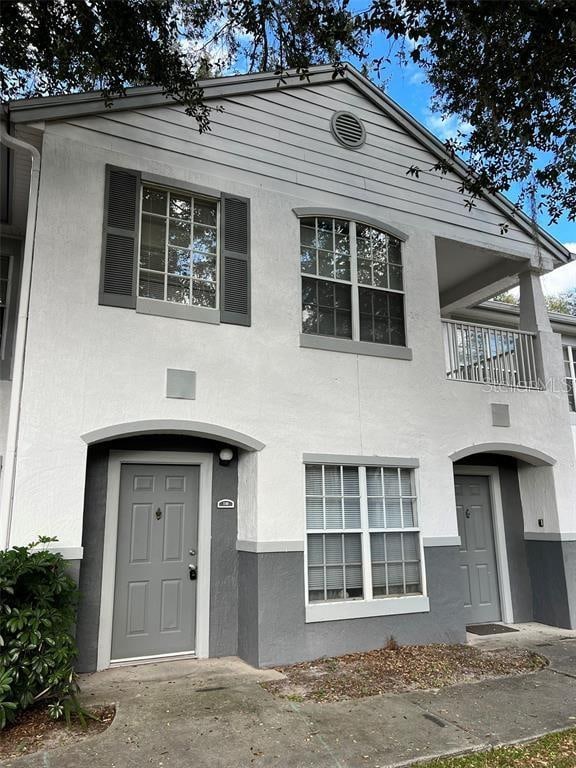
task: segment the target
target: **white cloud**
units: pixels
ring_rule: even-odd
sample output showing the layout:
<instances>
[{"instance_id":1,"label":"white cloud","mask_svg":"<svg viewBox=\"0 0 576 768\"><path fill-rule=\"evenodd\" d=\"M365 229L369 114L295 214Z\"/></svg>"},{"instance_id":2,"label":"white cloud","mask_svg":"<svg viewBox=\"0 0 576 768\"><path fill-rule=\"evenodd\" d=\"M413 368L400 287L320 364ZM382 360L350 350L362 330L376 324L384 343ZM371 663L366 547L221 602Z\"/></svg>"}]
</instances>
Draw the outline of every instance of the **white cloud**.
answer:
<instances>
[{"instance_id":1,"label":"white cloud","mask_svg":"<svg viewBox=\"0 0 576 768\"><path fill-rule=\"evenodd\" d=\"M576 260L543 276L542 281L544 291L548 294L557 294L562 293L570 289L576 289ZM576 243L564 243L565 247L572 252L576 254Z\"/></svg>"},{"instance_id":2,"label":"white cloud","mask_svg":"<svg viewBox=\"0 0 576 768\"><path fill-rule=\"evenodd\" d=\"M427 127L442 141L455 138L460 134L468 134L472 129L471 123L462 120L455 115L450 115L446 117L439 114L435 113L428 109L423 116Z\"/></svg>"}]
</instances>

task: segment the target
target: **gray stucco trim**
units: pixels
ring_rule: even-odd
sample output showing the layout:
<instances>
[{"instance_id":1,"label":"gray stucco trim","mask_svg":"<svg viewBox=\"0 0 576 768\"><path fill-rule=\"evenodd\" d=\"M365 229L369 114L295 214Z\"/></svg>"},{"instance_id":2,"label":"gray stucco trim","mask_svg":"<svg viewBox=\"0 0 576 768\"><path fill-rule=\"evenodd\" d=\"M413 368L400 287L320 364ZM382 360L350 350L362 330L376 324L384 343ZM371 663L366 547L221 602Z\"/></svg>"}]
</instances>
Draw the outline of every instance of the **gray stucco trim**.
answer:
<instances>
[{"instance_id":1,"label":"gray stucco trim","mask_svg":"<svg viewBox=\"0 0 576 768\"><path fill-rule=\"evenodd\" d=\"M347 210L319 207L301 207L293 208L294 214L299 218L318 216L348 220L363 224L382 230L404 242L408 240L408 235L395 227L385 222L375 218L367 216L364 214Z\"/></svg>"},{"instance_id":2,"label":"gray stucco trim","mask_svg":"<svg viewBox=\"0 0 576 768\"><path fill-rule=\"evenodd\" d=\"M434 547L425 549L427 584L430 610L426 612L311 622L306 622L304 573L304 554L299 552L277 553L239 553L239 655L250 663L265 667L291 663L350 652L381 648L392 635L401 644L442 643L465 643L464 595L459 575L458 552L456 547Z\"/></svg>"},{"instance_id":3,"label":"gray stucco trim","mask_svg":"<svg viewBox=\"0 0 576 768\"><path fill-rule=\"evenodd\" d=\"M552 466L557 462L554 458L543 452L527 446L511 443L490 442L472 445L454 452L450 455L450 459L455 462L478 453L489 453L509 456L523 460L530 464L537 466Z\"/></svg>"},{"instance_id":4,"label":"gray stucco trim","mask_svg":"<svg viewBox=\"0 0 576 768\"><path fill-rule=\"evenodd\" d=\"M213 439L230 444L248 451L259 451L264 448L265 444L240 432L217 425L202 422L171 419L157 419L123 423L97 429L81 435L81 439L90 445L122 437L130 437L138 435L148 435L173 434Z\"/></svg>"},{"instance_id":5,"label":"gray stucco trim","mask_svg":"<svg viewBox=\"0 0 576 768\"><path fill-rule=\"evenodd\" d=\"M576 541L576 532L524 532L524 539L527 541L551 541L555 542Z\"/></svg>"},{"instance_id":6,"label":"gray stucco trim","mask_svg":"<svg viewBox=\"0 0 576 768\"><path fill-rule=\"evenodd\" d=\"M149 183L182 191L187 191L197 195L214 198L219 200L222 194L220 190L213 188L200 185L172 177L165 176L142 171L141 176L142 182Z\"/></svg>"},{"instance_id":7,"label":"gray stucco trim","mask_svg":"<svg viewBox=\"0 0 576 768\"><path fill-rule=\"evenodd\" d=\"M355 466L375 466L390 467L415 468L419 467L419 460L416 458L373 456L359 455L335 454L303 453L303 462L309 464L331 464Z\"/></svg>"},{"instance_id":8,"label":"gray stucco trim","mask_svg":"<svg viewBox=\"0 0 576 768\"><path fill-rule=\"evenodd\" d=\"M60 554L64 560L73 560L82 561L84 549L82 546L74 547L60 547L56 545L45 545L36 548Z\"/></svg>"},{"instance_id":9,"label":"gray stucco trim","mask_svg":"<svg viewBox=\"0 0 576 768\"><path fill-rule=\"evenodd\" d=\"M457 535L453 536L441 536L423 537L423 546L428 548L429 547L438 547L461 546L461 538Z\"/></svg>"},{"instance_id":10,"label":"gray stucco trim","mask_svg":"<svg viewBox=\"0 0 576 768\"><path fill-rule=\"evenodd\" d=\"M304 541L299 540L289 541L261 541L239 540L236 543L236 551L256 553L285 552L300 552L304 551Z\"/></svg>"},{"instance_id":11,"label":"gray stucco trim","mask_svg":"<svg viewBox=\"0 0 576 768\"><path fill-rule=\"evenodd\" d=\"M198 322L213 324L220 324L220 311L216 309L205 308L189 305L178 304L161 300L138 297L136 301L136 311L137 313Z\"/></svg>"},{"instance_id":12,"label":"gray stucco trim","mask_svg":"<svg viewBox=\"0 0 576 768\"><path fill-rule=\"evenodd\" d=\"M576 546L575 542L542 541L528 540L526 544L533 591L534 621L570 629L576 628Z\"/></svg>"},{"instance_id":13,"label":"gray stucco trim","mask_svg":"<svg viewBox=\"0 0 576 768\"><path fill-rule=\"evenodd\" d=\"M369 342L312 335L310 334L300 334L300 347L328 351L397 359L404 360L412 360L412 350L407 347L402 347L385 344L380 344Z\"/></svg>"}]
</instances>

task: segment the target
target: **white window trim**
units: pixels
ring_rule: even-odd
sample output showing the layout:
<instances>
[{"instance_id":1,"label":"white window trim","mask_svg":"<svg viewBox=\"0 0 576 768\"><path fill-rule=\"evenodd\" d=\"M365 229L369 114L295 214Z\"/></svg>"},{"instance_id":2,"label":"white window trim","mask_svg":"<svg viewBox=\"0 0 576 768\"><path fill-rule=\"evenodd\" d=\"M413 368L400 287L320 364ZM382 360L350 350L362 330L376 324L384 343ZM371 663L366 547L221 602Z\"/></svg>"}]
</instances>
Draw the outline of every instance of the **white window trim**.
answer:
<instances>
[{"instance_id":1,"label":"white window trim","mask_svg":"<svg viewBox=\"0 0 576 768\"><path fill-rule=\"evenodd\" d=\"M304 573L305 601L305 623L311 623L338 620L429 612L430 606L428 594L422 530L420 524L418 479L416 470L417 460L411 459L409 467L412 471L416 503L418 526L414 529L398 529L404 531L417 530L419 535L420 565L422 593L417 595L407 595L324 602L310 602L308 594L308 529L305 520ZM338 456L331 458L326 454L320 462L309 456L304 460L304 471L307 464L335 464L351 466L357 466L360 472L361 530L364 592L372 595L371 568L364 565L371 562L369 534L371 530L368 526L367 498L361 489L366 487L366 467L375 465L401 467L406 468L406 459L386 458L384 462L370 463L370 457L360 458L353 463L349 461L341 462ZM303 476L303 494L306 499L305 470ZM356 528L345 533L358 532ZM327 533L325 528L317 533ZM385 529L393 533L396 529ZM307 507L304 503L304 516Z\"/></svg>"},{"instance_id":2,"label":"white window trim","mask_svg":"<svg viewBox=\"0 0 576 768\"><path fill-rule=\"evenodd\" d=\"M141 178L139 194L139 220L137 250L136 293L136 309L138 313L217 324L220 324L221 248L221 199L220 194L189 185L180 187L176 185L154 179L150 176ZM215 290L216 302L215 307L203 307L192 304L183 304L162 299L154 299L139 296L140 274L140 256L142 233L142 218L145 213L143 209L143 191L145 186L155 188L168 193L181 193L192 197L209 200L216 203L216 227L217 245ZM168 212L165 218L157 214L149 214L166 219L165 248L165 258L168 259L168 242L170 217ZM190 280L193 281L193 252L190 248ZM165 272L165 286L168 272Z\"/></svg>"},{"instance_id":3,"label":"white window trim","mask_svg":"<svg viewBox=\"0 0 576 768\"><path fill-rule=\"evenodd\" d=\"M566 343L562 346L567 350L568 360L563 362L568 362L570 370L570 376L566 376L565 378L570 378L572 382L572 386L575 400L576 400L576 341L572 344ZM566 391L570 413L575 415L576 411L571 406L570 400L567 392Z\"/></svg>"},{"instance_id":4,"label":"white window trim","mask_svg":"<svg viewBox=\"0 0 576 768\"><path fill-rule=\"evenodd\" d=\"M114 598L121 469L123 464L180 464L200 467L198 537L198 571L196 609L196 648L185 654L199 658L207 658L209 654L210 580L212 482L212 470L213 456L209 454L174 452L135 451L131 452L110 451L109 458L101 588L97 664L98 672L111 666L111 652ZM167 654L157 658L169 658L175 654ZM150 659L142 656L141 660Z\"/></svg>"},{"instance_id":5,"label":"white window trim","mask_svg":"<svg viewBox=\"0 0 576 768\"><path fill-rule=\"evenodd\" d=\"M501 488L499 467L459 465L454 467L454 475L463 475L484 476L488 478L491 504L499 591L502 619L502 623L513 623L514 621L507 551Z\"/></svg>"}]
</instances>

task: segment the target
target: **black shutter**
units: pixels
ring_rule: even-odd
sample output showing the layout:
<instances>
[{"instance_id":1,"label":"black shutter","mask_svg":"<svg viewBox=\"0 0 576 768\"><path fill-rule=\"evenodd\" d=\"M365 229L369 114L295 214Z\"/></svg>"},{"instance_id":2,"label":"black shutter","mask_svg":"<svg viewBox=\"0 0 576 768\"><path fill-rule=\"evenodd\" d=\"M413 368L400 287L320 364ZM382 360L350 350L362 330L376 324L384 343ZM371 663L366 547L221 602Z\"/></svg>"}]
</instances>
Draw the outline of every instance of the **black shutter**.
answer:
<instances>
[{"instance_id":1,"label":"black shutter","mask_svg":"<svg viewBox=\"0 0 576 768\"><path fill-rule=\"evenodd\" d=\"M248 199L222 193L221 202L221 291L220 296L221 322L247 326L251 325L250 268L250 203Z\"/></svg>"},{"instance_id":2,"label":"black shutter","mask_svg":"<svg viewBox=\"0 0 576 768\"><path fill-rule=\"evenodd\" d=\"M129 308L135 308L136 302L137 244L138 240L139 212L140 173L128 169L106 166L103 243L99 303L105 305Z\"/></svg>"}]
</instances>

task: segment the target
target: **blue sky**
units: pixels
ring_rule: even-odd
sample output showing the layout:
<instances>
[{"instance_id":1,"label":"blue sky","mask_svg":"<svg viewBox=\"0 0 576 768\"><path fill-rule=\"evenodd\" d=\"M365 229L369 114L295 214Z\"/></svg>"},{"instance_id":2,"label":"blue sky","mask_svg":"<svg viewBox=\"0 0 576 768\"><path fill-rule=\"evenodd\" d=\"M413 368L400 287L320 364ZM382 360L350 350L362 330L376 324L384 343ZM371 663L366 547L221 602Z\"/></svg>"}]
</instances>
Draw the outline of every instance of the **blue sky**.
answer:
<instances>
[{"instance_id":1,"label":"blue sky","mask_svg":"<svg viewBox=\"0 0 576 768\"><path fill-rule=\"evenodd\" d=\"M454 116L445 120L437 113L432 112L430 105L432 89L424 80L422 70L410 61L404 67L396 62L394 56L391 56L391 64L387 66L385 92L440 139L443 140L455 134L459 126L459 120ZM556 294L571 288L576 288L576 260L574 262L558 269L543 278L544 286L547 293ZM543 216L541 226L576 254L576 222L569 222L565 216L554 225L547 226L548 220ZM385 52L376 45L374 49L376 55L381 55ZM513 194L508 194L509 198L515 203Z\"/></svg>"}]
</instances>

